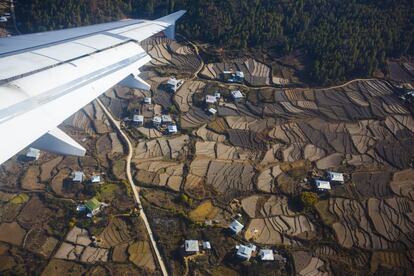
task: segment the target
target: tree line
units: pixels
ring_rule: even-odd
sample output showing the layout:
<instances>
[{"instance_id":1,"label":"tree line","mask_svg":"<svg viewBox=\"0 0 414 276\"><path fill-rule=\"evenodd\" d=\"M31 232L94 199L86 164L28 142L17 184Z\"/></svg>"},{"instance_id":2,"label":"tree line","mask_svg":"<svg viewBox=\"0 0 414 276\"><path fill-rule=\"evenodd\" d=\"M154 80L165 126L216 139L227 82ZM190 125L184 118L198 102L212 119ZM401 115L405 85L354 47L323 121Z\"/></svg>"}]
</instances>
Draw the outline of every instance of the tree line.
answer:
<instances>
[{"instance_id":1,"label":"tree line","mask_svg":"<svg viewBox=\"0 0 414 276\"><path fill-rule=\"evenodd\" d=\"M227 49L240 50L255 48L267 49L284 55L300 49L305 52L310 62L308 70L312 80L319 84L327 84L345 80L350 78L370 76L377 69L385 67L386 58L396 58L414 53L414 4L412 0L249 0L37 0L19 0L16 10L21 29L25 32L43 31L111 21L128 17L153 19L180 9L189 10L184 19L179 22L178 30L190 38L202 42L208 42Z\"/></svg>"}]
</instances>

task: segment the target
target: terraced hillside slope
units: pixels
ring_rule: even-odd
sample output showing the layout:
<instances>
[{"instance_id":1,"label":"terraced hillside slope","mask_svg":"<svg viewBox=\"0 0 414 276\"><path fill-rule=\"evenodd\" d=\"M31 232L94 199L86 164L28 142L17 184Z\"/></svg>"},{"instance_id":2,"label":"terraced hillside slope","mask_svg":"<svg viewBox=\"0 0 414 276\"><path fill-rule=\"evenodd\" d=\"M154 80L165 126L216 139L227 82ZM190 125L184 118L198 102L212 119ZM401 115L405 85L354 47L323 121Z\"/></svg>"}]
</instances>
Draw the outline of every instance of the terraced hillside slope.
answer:
<instances>
[{"instance_id":1,"label":"terraced hillside slope","mask_svg":"<svg viewBox=\"0 0 414 276\"><path fill-rule=\"evenodd\" d=\"M141 75L151 86L150 92L116 86L99 98L118 120L132 142L131 174L139 188L143 206L170 275L385 275L411 275L414 271L414 124L412 103L402 96L413 82L407 78L356 80L340 86L320 89L278 88L271 86L271 66L249 58L227 61L220 64L205 64L192 44L159 37L142 43L154 59ZM143 223L139 218L125 175L125 143L111 125L100 106L93 102L67 120L62 127L89 150L85 158L66 157L43 153L38 161L25 161L19 156L0 166L0 274L10 273L55 275L68 273L106 275L141 274L158 276L159 272ZM76 206L92 198L106 204L100 213L90 219L76 211ZM245 71L246 81L242 84L222 82L219 77L220 71L231 68ZM236 246L252 244L257 248L248 262L236 257ZM343 181L330 181L330 190L316 189L316 180L328 180L329 171L341 173ZM167 80L174 75L184 79L184 84L174 93L165 88ZM186 240L198 240L200 251L193 255L185 255L183 246ZM83 171L87 180L81 183L74 183L69 176L76 171ZM261 261L259 251L272 249L274 261ZM228 230L235 219L242 225L240 232ZM101 184L92 184L89 180L96 173L102 177ZM235 100L231 92L239 89L242 98ZM143 123L133 122L134 115L143 115ZM154 119L163 115L164 121L157 124ZM177 132L167 131L173 125L177 127Z\"/></svg>"}]
</instances>

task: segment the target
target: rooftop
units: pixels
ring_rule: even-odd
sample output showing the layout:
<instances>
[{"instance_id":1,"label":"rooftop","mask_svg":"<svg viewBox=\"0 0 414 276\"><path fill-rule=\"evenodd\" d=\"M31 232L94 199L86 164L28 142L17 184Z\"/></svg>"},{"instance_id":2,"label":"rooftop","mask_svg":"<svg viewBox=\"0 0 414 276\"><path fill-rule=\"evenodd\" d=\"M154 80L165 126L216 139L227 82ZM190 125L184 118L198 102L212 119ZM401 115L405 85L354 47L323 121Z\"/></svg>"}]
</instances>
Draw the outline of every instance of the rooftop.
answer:
<instances>
[{"instance_id":1,"label":"rooftop","mask_svg":"<svg viewBox=\"0 0 414 276\"><path fill-rule=\"evenodd\" d=\"M133 118L133 122L141 123L144 122L144 116L142 115L134 115Z\"/></svg>"},{"instance_id":2,"label":"rooftop","mask_svg":"<svg viewBox=\"0 0 414 276\"><path fill-rule=\"evenodd\" d=\"M342 173L334 172L327 172L327 173L329 180L339 182L344 182L344 175Z\"/></svg>"},{"instance_id":3,"label":"rooftop","mask_svg":"<svg viewBox=\"0 0 414 276\"><path fill-rule=\"evenodd\" d=\"M211 249L211 245L209 241L203 241L202 244L204 249L206 249L210 250Z\"/></svg>"},{"instance_id":4,"label":"rooftop","mask_svg":"<svg viewBox=\"0 0 414 276\"><path fill-rule=\"evenodd\" d=\"M240 221L235 220L230 224L229 229L231 230L236 234L240 233L244 227L244 225L239 222Z\"/></svg>"},{"instance_id":5,"label":"rooftop","mask_svg":"<svg viewBox=\"0 0 414 276\"><path fill-rule=\"evenodd\" d=\"M96 197L94 197L92 198L85 203L85 207L91 212L95 211L95 210L99 209L102 204Z\"/></svg>"},{"instance_id":6,"label":"rooftop","mask_svg":"<svg viewBox=\"0 0 414 276\"><path fill-rule=\"evenodd\" d=\"M256 250L256 246L251 244L252 245L245 246L247 245L240 245L237 247L235 248L237 249L236 256L240 258L245 260L249 260L251 257L252 253Z\"/></svg>"},{"instance_id":7,"label":"rooftop","mask_svg":"<svg viewBox=\"0 0 414 276\"><path fill-rule=\"evenodd\" d=\"M240 78L244 78L244 73L241 71L236 71L236 77Z\"/></svg>"},{"instance_id":8,"label":"rooftop","mask_svg":"<svg viewBox=\"0 0 414 276\"><path fill-rule=\"evenodd\" d=\"M217 113L217 110L213 108L209 108L208 110L212 115L213 113L213 115Z\"/></svg>"},{"instance_id":9,"label":"rooftop","mask_svg":"<svg viewBox=\"0 0 414 276\"><path fill-rule=\"evenodd\" d=\"M94 183L100 183L101 181L101 177L99 175L95 175L91 177L91 182Z\"/></svg>"},{"instance_id":10,"label":"rooftop","mask_svg":"<svg viewBox=\"0 0 414 276\"><path fill-rule=\"evenodd\" d=\"M259 252L259 256L262 261L268 260L273 261L274 259L274 255L273 250L269 249L261 249Z\"/></svg>"},{"instance_id":11,"label":"rooftop","mask_svg":"<svg viewBox=\"0 0 414 276\"><path fill-rule=\"evenodd\" d=\"M206 98L206 103L208 103L213 104L217 102L217 98L216 97L211 95L207 95Z\"/></svg>"},{"instance_id":12,"label":"rooftop","mask_svg":"<svg viewBox=\"0 0 414 276\"><path fill-rule=\"evenodd\" d=\"M33 158L37 160L39 158L40 154L40 150L33 148L29 148L26 154L26 157L31 158Z\"/></svg>"},{"instance_id":13,"label":"rooftop","mask_svg":"<svg viewBox=\"0 0 414 276\"><path fill-rule=\"evenodd\" d=\"M240 99L244 97L243 94L239 91L241 90L234 90L236 91L232 91L231 94L234 99Z\"/></svg>"},{"instance_id":14,"label":"rooftop","mask_svg":"<svg viewBox=\"0 0 414 276\"><path fill-rule=\"evenodd\" d=\"M178 84L179 84L180 81L175 78L170 78L167 83L168 85L175 86Z\"/></svg>"},{"instance_id":15,"label":"rooftop","mask_svg":"<svg viewBox=\"0 0 414 276\"><path fill-rule=\"evenodd\" d=\"M197 240L185 240L184 248L186 252L199 252L199 244Z\"/></svg>"},{"instance_id":16,"label":"rooftop","mask_svg":"<svg viewBox=\"0 0 414 276\"><path fill-rule=\"evenodd\" d=\"M81 182L83 181L84 173L80 171L76 171L72 173L72 180L75 182Z\"/></svg>"},{"instance_id":17,"label":"rooftop","mask_svg":"<svg viewBox=\"0 0 414 276\"><path fill-rule=\"evenodd\" d=\"M162 115L161 118L162 122L172 122L172 119L170 115Z\"/></svg>"},{"instance_id":18,"label":"rooftop","mask_svg":"<svg viewBox=\"0 0 414 276\"><path fill-rule=\"evenodd\" d=\"M178 80L174 78L170 78L167 83L167 84L170 88L171 89L175 92L183 83L183 80Z\"/></svg>"},{"instance_id":19,"label":"rooftop","mask_svg":"<svg viewBox=\"0 0 414 276\"><path fill-rule=\"evenodd\" d=\"M175 125L169 125L168 128L168 132L171 133L177 133L178 131L177 126Z\"/></svg>"},{"instance_id":20,"label":"rooftop","mask_svg":"<svg viewBox=\"0 0 414 276\"><path fill-rule=\"evenodd\" d=\"M324 190L330 190L331 188L330 182L328 181L319 180L315 180L315 184L317 189Z\"/></svg>"},{"instance_id":21,"label":"rooftop","mask_svg":"<svg viewBox=\"0 0 414 276\"><path fill-rule=\"evenodd\" d=\"M159 116L154 116L152 121L155 123L161 124L160 123L162 122L162 118Z\"/></svg>"}]
</instances>

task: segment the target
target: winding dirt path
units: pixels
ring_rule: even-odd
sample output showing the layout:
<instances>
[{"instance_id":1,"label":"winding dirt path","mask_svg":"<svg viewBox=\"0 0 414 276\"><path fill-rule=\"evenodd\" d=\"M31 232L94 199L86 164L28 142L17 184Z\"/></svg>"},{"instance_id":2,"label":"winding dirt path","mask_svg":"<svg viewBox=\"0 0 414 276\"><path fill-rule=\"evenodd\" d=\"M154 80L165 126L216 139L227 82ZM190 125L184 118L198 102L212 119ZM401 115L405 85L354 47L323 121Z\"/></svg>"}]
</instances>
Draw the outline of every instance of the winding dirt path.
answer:
<instances>
[{"instance_id":1,"label":"winding dirt path","mask_svg":"<svg viewBox=\"0 0 414 276\"><path fill-rule=\"evenodd\" d=\"M135 185L132 177L131 170L131 161L133 154L133 148L131 143L127 135L122 131L120 122L114 118L107 108L103 105L101 101L97 98L96 100L99 105L103 110L105 114L111 122L127 144L128 148L128 151L126 171L127 177L134 195L135 200L138 206L139 212L148 233L153 250L155 254L163 275L167 276L168 274L165 264L159 251L146 215L142 206L141 201L139 195L139 187Z\"/></svg>"}]
</instances>

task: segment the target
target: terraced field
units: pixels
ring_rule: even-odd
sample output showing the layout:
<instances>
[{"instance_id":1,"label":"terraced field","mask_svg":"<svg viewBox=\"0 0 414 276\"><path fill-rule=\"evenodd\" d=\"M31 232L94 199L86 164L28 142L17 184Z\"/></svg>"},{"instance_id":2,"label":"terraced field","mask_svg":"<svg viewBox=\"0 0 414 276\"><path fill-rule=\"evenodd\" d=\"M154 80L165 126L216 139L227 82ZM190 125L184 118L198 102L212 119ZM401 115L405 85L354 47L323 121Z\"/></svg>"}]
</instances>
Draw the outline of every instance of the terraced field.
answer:
<instances>
[{"instance_id":1,"label":"terraced field","mask_svg":"<svg viewBox=\"0 0 414 276\"><path fill-rule=\"evenodd\" d=\"M316 233L314 224L306 217L289 209L287 198L274 196L266 197L256 195L243 199L242 202L243 209L251 219L249 224L245 232L245 238L249 240L253 240L257 243L271 245L277 244L294 245L300 245L300 239L310 239L314 238Z\"/></svg>"},{"instance_id":2,"label":"terraced field","mask_svg":"<svg viewBox=\"0 0 414 276\"><path fill-rule=\"evenodd\" d=\"M61 127L88 150L84 158L58 156L50 153L42 152L39 160L30 162L20 160L18 156L0 168L0 181L2 185L0 196L0 274L7 274L17 270L22 275L66 275L89 272L105 276L108 270L102 269L102 264L108 265L109 271L119 271L121 274L130 267L132 271L145 271L149 273L156 273L158 268L154 265L142 264L135 264L126 257L122 260L114 258L112 252L117 248L118 255L127 254L128 248L120 249L120 245L146 240L145 232L139 218L134 215L134 201L128 194L125 184L121 182L125 177L124 161L125 151L122 141L114 131L99 106L93 102L68 119ZM121 116L128 104L138 96L124 88L115 88L104 97L113 112ZM91 219L84 213L76 213L76 206L83 203L95 195L99 196L108 205L100 213ZM70 177L73 171L82 171L85 175L83 183L74 183ZM92 175L101 175L101 184L92 184L90 180ZM24 193L14 193L9 190L3 191L5 187L25 191ZM148 260L152 259L152 251L145 253ZM112 268L115 261L124 268ZM114 188L109 190L103 189L110 186ZM117 218L118 214L124 217Z\"/></svg>"},{"instance_id":3,"label":"terraced field","mask_svg":"<svg viewBox=\"0 0 414 276\"><path fill-rule=\"evenodd\" d=\"M342 86L324 89L290 89L258 88L245 91L247 98L245 102L234 103L226 96L217 105L218 113L214 118L208 115L200 101L211 86L205 79L218 80L223 70L231 69L247 71L246 84L265 85L271 82L265 65L246 59L219 64L207 64L200 73L203 78L189 81L172 97L180 112L180 127L191 130L192 135L173 138L182 141L170 147L170 138L156 138L139 142L135 154L136 177L139 182L154 187L161 187L178 194L184 193L198 204L187 214L193 222L200 224L215 220L231 222L223 210L241 213L244 226L241 236L244 240L263 246L289 246L296 275L330 275L346 268L347 273L374 273L400 265L403 271L408 271L412 261L408 262L413 245L410 235L413 231L413 206L412 172L414 133L414 123L410 108L397 97L391 83L379 80L354 81ZM313 191L312 180L328 170L344 172L346 176L345 184L334 184L331 191L320 195L321 199L314 209L303 209L298 199L303 191ZM334 246L323 244L327 239L335 242Z\"/></svg>"},{"instance_id":4,"label":"terraced field","mask_svg":"<svg viewBox=\"0 0 414 276\"><path fill-rule=\"evenodd\" d=\"M169 67L169 69L181 74L187 74L189 75L195 72L201 65L201 61L192 48L188 45L184 45L176 42L167 38L161 37L156 37L145 40L142 44L142 46L152 58L151 64L158 67Z\"/></svg>"},{"instance_id":5,"label":"terraced field","mask_svg":"<svg viewBox=\"0 0 414 276\"><path fill-rule=\"evenodd\" d=\"M374 198L370 198L366 201L360 202L354 200L337 198L329 200L328 209L318 211L324 219L328 219L328 216L335 217L334 221L331 226L335 232L336 239L340 245L346 248L357 247L370 250L399 250L403 248L412 248L413 242L411 234L414 229L414 224L410 215L413 211L414 206L414 202L404 198L394 197L381 200Z\"/></svg>"}]
</instances>

